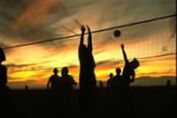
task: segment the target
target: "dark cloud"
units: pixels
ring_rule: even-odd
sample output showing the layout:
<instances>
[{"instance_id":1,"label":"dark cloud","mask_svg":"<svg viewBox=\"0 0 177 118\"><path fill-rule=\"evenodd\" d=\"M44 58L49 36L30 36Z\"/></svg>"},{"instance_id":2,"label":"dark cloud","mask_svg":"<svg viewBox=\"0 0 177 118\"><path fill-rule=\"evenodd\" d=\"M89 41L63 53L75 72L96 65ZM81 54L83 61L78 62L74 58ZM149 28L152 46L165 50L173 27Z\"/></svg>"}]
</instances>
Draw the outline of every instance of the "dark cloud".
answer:
<instances>
[{"instance_id":1,"label":"dark cloud","mask_svg":"<svg viewBox=\"0 0 177 118\"><path fill-rule=\"evenodd\" d=\"M52 67L39 66L39 63L36 63L32 64L9 64L6 66L10 69L9 70L10 73L14 72L18 72L21 71L19 72L24 71L40 71L38 70L47 71L52 70Z\"/></svg>"},{"instance_id":2,"label":"dark cloud","mask_svg":"<svg viewBox=\"0 0 177 118\"><path fill-rule=\"evenodd\" d=\"M176 83L176 77L174 76L168 76L154 77L145 76L143 77L138 78L130 85L137 86L159 86L157 85L161 86L164 85L162 86L166 85L167 81L170 80L172 85L175 85Z\"/></svg>"},{"instance_id":3,"label":"dark cloud","mask_svg":"<svg viewBox=\"0 0 177 118\"><path fill-rule=\"evenodd\" d=\"M7 66L10 74L11 73L20 71L24 71L33 70L33 68L37 66L37 64L7 64Z\"/></svg>"},{"instance_id":4,"label":"dark cloud","mask_svg":"<svg viewBox=\"0 0 177 118\"><path fill-rule=\"evenodd\" d=\"M164 75L172 73L174 73L174 69L172 68L170 68L170 69L163 72L158 72L155 70L152 72L144 73L146 72L138 73L141 75L160 75L158 74Z\"/></svg>"},{"instance_id":5,"label":"dark cloud","mask_svg":"<svg viewBox=\"0 0 177 118\"><path fill-rule=\"evenodd\" d=\"M18 0L0 0L0 34L5 35L13 40L17 38L22 38L24 42L30 42L36 40L42 40L47 39L53 37L62 35L62 32L55 32L60 27L53 27L57 22L61 23L70 27L71 23L69 23L67 18L71 17L69 22L73 22L72 19L76 18L80 18L81 22L87 22L83 20L92 20L89 16L94 15L93 18L95 18L97 22L95 23L100 26L95 26L94 29L98 29L107 27L107 24L112 25L111 26L129 23L133 21L141 20L159 15L165 15L169 13L175 13L175 5L172 3L176 2L173 0L170 2L166 0L137 0L133 1L127 0L110 0L109 2L106 0L78 0L74 2L70 0L61 1L59 0ZM144 31L140 27L138 31L133 29L133 33L128 35L133 37L138 36L142 37ZM142 35L133 35L138 33ZM66 23L62 22L66 19ZM94 14L91 12L95 10Z\"/></svg>"},{"instance_id":6,"label":"dark cloud","mask_svg":"<svg viewBox=\"0 0 177 118\"><path fill-rule=\"evenodd\" d=\"M35 66L37 64L19 64L21 65L13 64L10 64L6 65L7 67L20 68L32 66Z\"/></svg>"},{"instance_id":7,"label":"dark cloud","mask_svg":"<svg viewBox=\"0 0 177 118\"><path fill-rule=\"evenodd\" d=\"M78 68L80 66L76 65L70 65L66 67L70 68Z\"/></svg>"},{"instance_id":8,"label":"dark cloud","mask_svg":"<svg viewBox=\"0 0 177 118\"><path fill-rule=\"evenodd\" d=\"M16 1L12 0L1 0L0 3L0 31L2 34L6 33L4 34L9 34L12 25L15 20L28 3L27 4L27 0L20 0Z\"/></svg>"},{"instance_id":9,"label":"dark cloud","mask_svg":"<svg viewBox=\"0 0 177 118\"><path fill-rule=\"evenodd\" d=\"M50 29L50 24L55 21L56 21L58 16L54 18L56 20L51 20L52 19L53 19L51 15L56 13L57 9L58 7L59 9L59 1L57 0L51 0L51 2L48 0L45 1L45 2L41 0L20 0L16 1L12 0L3 0L1 1L0 2L0 34L8 37L17 40L16 37L19 38L23 39L23 41L28 41L40 39L41 40L45 38L45 39L52 36L50 35L53 35L53 31L51 27ZM40 6L40 4L42 5L44 6ZM50 19L51 21L50 23L49 21ZM39 8L41 9L36 9Z\"/></svg>"},{"instance_id":10,"label":"dark cloud","mask_svg":"<svg viewBox=\"0 0 177 118\"><path fill-rule=\"evenodd\" d=\"M109 60L111 59L108 60L100 61L96 63L98 65L96 66L101 66L106 65L113 66L113 67L117 65L118 64L120 64L124 61L122 60L118 61L114 60Z\"/></svg>"},{"instance_id":11,"label":"dark cloud","mask_svg":"<svg viewBox=\"0 0 177 118\"><path fill-rule=\"evenodd\" d=\"M5 47L9 46L8 45L2 42L0 42L0 46L1 48Z\"/></svg>"}]
</instances>

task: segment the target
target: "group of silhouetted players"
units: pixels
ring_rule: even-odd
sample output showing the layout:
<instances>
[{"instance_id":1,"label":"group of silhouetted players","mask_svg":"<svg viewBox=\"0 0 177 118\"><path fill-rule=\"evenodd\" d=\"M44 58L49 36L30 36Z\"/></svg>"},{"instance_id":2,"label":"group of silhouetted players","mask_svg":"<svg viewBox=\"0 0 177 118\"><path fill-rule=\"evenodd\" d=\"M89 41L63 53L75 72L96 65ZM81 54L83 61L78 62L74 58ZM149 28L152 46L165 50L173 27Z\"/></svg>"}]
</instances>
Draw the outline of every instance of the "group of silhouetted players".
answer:
<instances>
[{"instance_id":1,"label":"group of silhouetted players","mask_svg":"<svg viewBox=\"0 0 177 118\"><path fill-rule=\"evenodd\" d=\"M80 65L79 80L79 84L81 93L94 91L93 90L96 88L96 80L95 73L94 71L96 66L93 54L92 53L93 48L92 47L92 34L89 26L81 26L81 36L78 50L78 54ZM139 61L135 58L131 61L128 60L126 53L124 49L124 45L122 44L121 43L121 47L125 63L122 74L121 75L121 70L120 68L116 68L116 74L114 77L112 73L110 74L110 78L107 82L108 87L117 88L115 87L123 86L127 86L132 82L134 81L135 77L135 70L139 65ZM75 85L77 84L74 80L72 76L68 74L68 69L67 67L63 67L61 71L61 78L58 74L58 71L56 67L53 71L54 74L50 77L48 82L47 84L47 88L51 88L53 90L59 89L63 89L67 88L69 89L73 89L73 85ZM6 86L7 82L7 70L6 66L5 66L1 63L6 60L6 58L3 50L0 47L0 86ZM88 43L86 46L84 43L84 37L86 29L87 29L88 39Z\"/></svg>"},{"instance_id":2,"label":"group of silhouetted players","mask_svg":"<svg viewBox=\"0 0 177 118\"><path fill-rule=\"evenodd\" d=\"M48 84L47 82L47 87L48 89L51 88L51 90L60 90L58 89L65 90L71 90L73 89L73 85L76 85L77 84L74 80L72 76L68 74L68 69L67 67L63 67L61 73L61 78L58 74L58 72L57 68L54 68L53 73L54 73L49 79Z\"/></svg>"},{"instance_id":3,"label":"group of silhouetted players","mask_svg":"<svg viewBox=\"0 0 177 118\"><path fill-rule=\"evenodd\" d=\"M96 87L96 79L94 70L96 66L92 52L93 48L92 47L92 35L89 26L81 26L81 35L78 52L79 59L80 65L79 81L80 89L81 93L87 92L86 93L94 91L94 90ZM111 72L109 80L107 81L107 85L108 87L116 89L116 88L120 88L129 86L130 83L134 81L135 77L135 70L139 65L139 61L135 58L131 61L128 60L126 53L124 49L124 45L122 44L121 43L121 47L125 63L122 74L121 75L121 70L120 68L116 68L116 74L114 77L112 73ZM62 77L60 77L56 74L58 73L57 69L54 69L54 75L51 76L48 82L47 87L49 87L49 83L51 83L51 89L57 89L62 87L63 86L70 88L72 88L76 83L73 78L72 76L68 75L68 70L66 67L62 69ZM87 27L88 35L88 43L86 46L84 43L84 36L86 29Z\"/></svg>"}]
</instances>

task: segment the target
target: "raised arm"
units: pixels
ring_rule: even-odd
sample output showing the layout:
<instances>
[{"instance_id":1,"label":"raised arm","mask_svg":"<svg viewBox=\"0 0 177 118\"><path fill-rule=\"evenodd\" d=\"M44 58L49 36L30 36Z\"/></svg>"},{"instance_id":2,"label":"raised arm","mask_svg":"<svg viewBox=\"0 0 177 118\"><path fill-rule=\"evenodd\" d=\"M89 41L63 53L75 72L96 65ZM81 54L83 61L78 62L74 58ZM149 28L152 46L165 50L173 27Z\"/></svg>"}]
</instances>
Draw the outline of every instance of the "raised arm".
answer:
<instances>
[{"instance_id":1,"label":"raised arm","mask_svg":"<svg viewBox=\"0 0 177 118\"><path fill-rule=\"evenodd\" d=\"M124 59L125 62L128 62L128 59L126 53L124 49L124 44L121 44L121 47Z\"/></svg>"},{"instance_id":2,"label":"raised arm","mask_svg":"<svg viewBox=\"0 0 177 118\"><path fill-rule=\"evenodd\" d=\"M80 45L84 44L83 43L85 30L85 28L82 24L81 28L81 32Z\"/></svg>"},{"instance_id":3,"label":"raised arm","mask_svg":"<svg viewBox=\"0 0 177 118\"><path fill-rule=\"evenodd\" d=\"M91 30L89 26L87 26L88 34L88 48L91 53L92 51L92 37Z\"/></svg>"}]
</instances>

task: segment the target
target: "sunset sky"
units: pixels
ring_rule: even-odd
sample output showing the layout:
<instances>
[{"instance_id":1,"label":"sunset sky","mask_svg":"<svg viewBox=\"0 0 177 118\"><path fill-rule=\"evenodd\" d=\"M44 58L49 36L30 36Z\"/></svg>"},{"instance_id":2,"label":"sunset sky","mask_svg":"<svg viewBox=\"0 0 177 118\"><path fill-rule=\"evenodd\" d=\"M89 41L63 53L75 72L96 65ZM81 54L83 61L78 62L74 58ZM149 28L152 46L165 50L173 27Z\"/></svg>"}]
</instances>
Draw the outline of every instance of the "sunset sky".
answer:
<instances>
[{"instance_id":1,"label":"sunset sky","mask_svg":"<svg viewBox=\"0 0 177 118\"><path fill-rule=\"evenodd\" d=\"M77 24L86 24L90 26L92 31L136 22L155 18L173 14L176 14L176 0L74 0L0 0L0 46L3 48L16 45L67 36L78 34L80 34L80 26ZM140 59L140 66L136 71L137 78L144 77L149 77L160 78L165 76L168 77L176 77L176 17L172 17L166 19L150 22L128 27L120 28L121 33L121 37L116 37L112 34L116 29L93 34L93 49L95 60L97 64L96 69L96 74L97 80L107 80L109 73L115 73L115 68L118 67L124 68L123 57L120 48L121 43L125 43L125 49L130 60L135 57ZM39 44L16 48L5 49L7 59L5 63L8 68L8 75L9 87L16 88L22 88L26 85L32 88L45 86L52 72L53 68L57 67L60 73L61 67L68 66L70 73L78 83L79 68L78 53L79 37L73 37ZM151 58L144 58L146 57L153 57Z\"/></svg>"}]
</instances>

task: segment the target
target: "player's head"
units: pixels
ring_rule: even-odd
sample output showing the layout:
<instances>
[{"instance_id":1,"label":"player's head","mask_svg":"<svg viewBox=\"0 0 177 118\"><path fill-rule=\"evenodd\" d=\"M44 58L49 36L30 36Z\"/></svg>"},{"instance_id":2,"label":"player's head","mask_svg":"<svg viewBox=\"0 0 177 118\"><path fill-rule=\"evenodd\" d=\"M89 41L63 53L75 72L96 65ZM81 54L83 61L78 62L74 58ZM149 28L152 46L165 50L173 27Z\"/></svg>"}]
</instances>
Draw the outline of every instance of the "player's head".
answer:
<instances>
[{"instance_id":1,"label":"player's head","mask_svg":"<svg viewBox=\"0 0 177 118\"><path fill-rule=\"evenodd\" d=\"M140 66L139 62L135 57L132 62L131 60L131 64L134 69L135 69Z\"/></svg>"},{"instance_id":2,"label":"player's head","mask_svg":"<svg viewBox=\"0 0 177 118\"><path fill-rule=\"evenodd\" d=\"M120 75L121 71L121 69L120 68L116 68L116 74L119 75Z\"/></svg>"},{"instance_id":3,"label":"player's head","mask_svg":"<svg viewBox=\"0 0 177 118\"><path fill-rule=\"evenodd\" d=\"M59 69L55 68L54 67L53 72L56 76L58 74L58 70Z\"/></svg>"},{"instance_id":4,"label":"player's head","mask_svg":"<svg viewBox=\"0 0 177 118\"><path fill-rule=\"evenodd\" d=\"M110 78L113 78L113 73L111 73L109 74Z\"/></svg>"},{"instance_id":5,"label":"player's head","mask_svg":"<svg viewBox=\"0 0 177 118\"><path fill-rule=\"evenodd\" d=\"M63 67L62 70L62 77L64 75L68 75L68 68L67 67Z\"/></svg>"}]
</instances>

